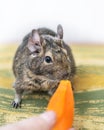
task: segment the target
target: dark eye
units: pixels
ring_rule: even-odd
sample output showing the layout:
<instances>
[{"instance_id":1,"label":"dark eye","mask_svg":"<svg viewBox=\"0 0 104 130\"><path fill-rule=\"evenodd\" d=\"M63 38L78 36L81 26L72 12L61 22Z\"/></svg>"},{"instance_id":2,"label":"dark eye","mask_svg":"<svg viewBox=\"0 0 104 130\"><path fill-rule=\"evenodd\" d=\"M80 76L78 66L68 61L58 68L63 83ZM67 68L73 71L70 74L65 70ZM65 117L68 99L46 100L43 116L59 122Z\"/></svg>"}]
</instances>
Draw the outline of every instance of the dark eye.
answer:
<instances>
[{"instance_id":1,"label":"dark eye","mask_svg":"<svg viewBox=\"0 0 104 130\"><path fill-rule=\"evenodd\" d=\"M51 57L50 56L46 56L45 59L45 60L47 63L51 63L52 61Z\"/></svg>"}]
</instances>

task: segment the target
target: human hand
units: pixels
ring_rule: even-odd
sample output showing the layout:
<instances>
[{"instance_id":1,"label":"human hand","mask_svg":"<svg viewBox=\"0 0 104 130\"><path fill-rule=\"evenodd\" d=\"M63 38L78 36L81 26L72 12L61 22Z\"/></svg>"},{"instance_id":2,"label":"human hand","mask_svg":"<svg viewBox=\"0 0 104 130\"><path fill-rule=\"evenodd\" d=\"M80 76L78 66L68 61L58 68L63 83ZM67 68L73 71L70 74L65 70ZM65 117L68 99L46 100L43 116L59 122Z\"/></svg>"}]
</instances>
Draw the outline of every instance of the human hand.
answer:
<instances>
[{"instance_id":1,"label":"human hand","mask_svg":"<svg viewBox=\"0 0 104 130\"><path fill-rule=\"evenodd\" d=\"M5 126L0 127L0 130L51 130L55 123L56 119L56 115L53 111L49 111L44 113L42 114L41 114L38 116L27 119L25 119L16 123L7 125ZM72 129L68 129L70 130L74 130L73 127Z\"/></svg>"}]
</instances>

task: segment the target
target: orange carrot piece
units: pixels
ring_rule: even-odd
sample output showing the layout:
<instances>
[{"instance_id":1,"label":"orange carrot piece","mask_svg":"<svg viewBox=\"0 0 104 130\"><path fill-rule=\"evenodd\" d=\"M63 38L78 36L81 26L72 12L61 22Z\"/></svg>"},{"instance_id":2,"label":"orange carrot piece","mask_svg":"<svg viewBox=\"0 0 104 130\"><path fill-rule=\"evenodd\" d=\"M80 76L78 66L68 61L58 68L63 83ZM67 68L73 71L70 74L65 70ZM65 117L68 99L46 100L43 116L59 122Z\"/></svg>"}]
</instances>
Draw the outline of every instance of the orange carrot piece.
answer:
<instances>
[{"instance_id":1,"label":"orange carrot piece","mask_svg":"<svg viewBox=\"0 0 104 130\"><path fill-rule=\"evenodd\" d=\"M72 127L73 120L74 114L74 101L73 94L70 81L66 80L62 80L59 85L56 91L50 100L48 106L47 105L47 110L52 110L56 112L57 118L56 123L53 129L54 130L67 130Z\"/></svg>"}]
</instances>

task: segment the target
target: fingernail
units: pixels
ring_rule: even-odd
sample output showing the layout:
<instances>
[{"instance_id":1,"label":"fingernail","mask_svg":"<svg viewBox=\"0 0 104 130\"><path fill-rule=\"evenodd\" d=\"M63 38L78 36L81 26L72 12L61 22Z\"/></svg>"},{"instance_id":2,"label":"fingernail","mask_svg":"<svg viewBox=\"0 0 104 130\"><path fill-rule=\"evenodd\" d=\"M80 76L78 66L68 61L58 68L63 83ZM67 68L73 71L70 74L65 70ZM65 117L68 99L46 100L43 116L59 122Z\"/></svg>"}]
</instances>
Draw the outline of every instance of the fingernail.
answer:
<instances>
[{"instance_id":1,"label":"fingernail","mask_svg":"<svg viewBox=\"0 0 104 130\"><path fill-rule=\"evenodd\" d=\"M52 124L53 125L55 123L56 119L56 115L54 111L48 111L46 112L45 112L39 116L47 121L47 122Z\"/></svg>"}]
</instances>

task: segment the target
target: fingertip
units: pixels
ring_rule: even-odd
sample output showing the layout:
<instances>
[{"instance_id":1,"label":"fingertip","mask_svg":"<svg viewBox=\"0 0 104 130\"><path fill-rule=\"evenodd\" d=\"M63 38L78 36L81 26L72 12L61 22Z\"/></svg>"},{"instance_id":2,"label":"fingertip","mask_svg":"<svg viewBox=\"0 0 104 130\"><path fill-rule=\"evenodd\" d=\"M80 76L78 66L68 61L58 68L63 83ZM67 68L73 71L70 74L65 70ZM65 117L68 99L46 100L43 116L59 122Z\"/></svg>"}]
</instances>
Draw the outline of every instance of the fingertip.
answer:
<instances>
[{"instance_id":1,"label":"fingertip","mask_svg":"<svg viewBox=\"0 0 104 130\"><path fill-rule=\"evenodd\" d=\"M53 111L47 111L43 113L39 116L46 121L48 123L53 125L54 123L55 125L56 117L56 113Z\"/></svg>"},{"instance_id":2,"label":"fingertip","mask_svg":"<svg viewBox=\"0 0 104 130\"><path fill-rule=\"evenodd\" d=\"M69 130L76 130L74 128L70 128Z\"/></svg>"}]
</instances>

